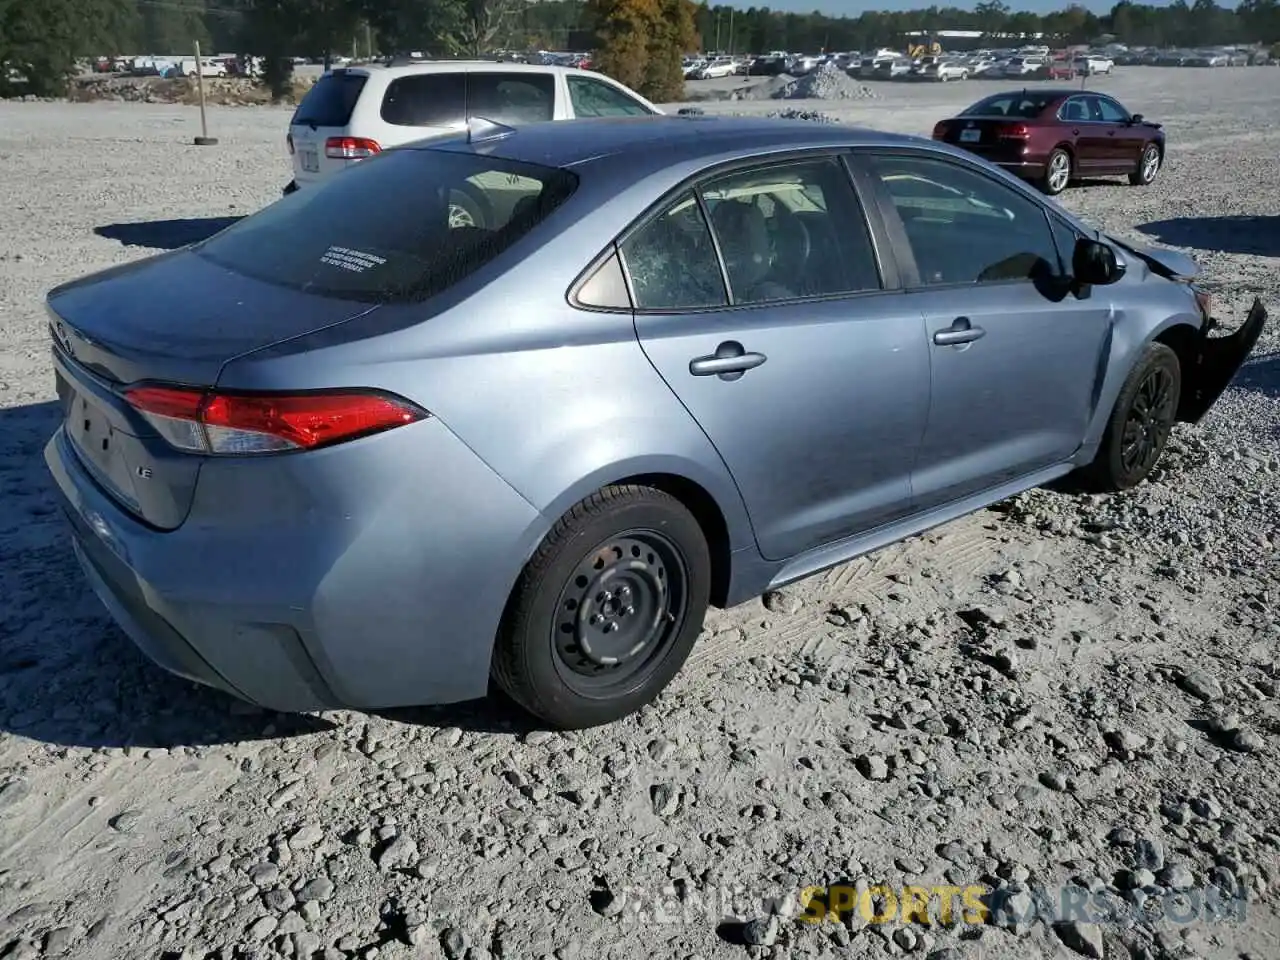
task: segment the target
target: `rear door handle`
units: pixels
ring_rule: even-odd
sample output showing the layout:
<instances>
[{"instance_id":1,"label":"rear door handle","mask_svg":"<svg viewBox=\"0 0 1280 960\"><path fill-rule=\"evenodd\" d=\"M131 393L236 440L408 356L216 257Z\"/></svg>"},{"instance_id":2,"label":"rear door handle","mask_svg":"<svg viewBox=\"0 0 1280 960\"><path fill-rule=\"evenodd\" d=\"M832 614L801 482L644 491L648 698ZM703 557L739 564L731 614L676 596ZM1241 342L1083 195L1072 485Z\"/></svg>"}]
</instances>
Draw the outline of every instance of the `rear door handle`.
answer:
<instances>
[{"instance_id":1,"label":"rear door handle","mask_svg":"<svg viewBox=\"0 0 1280 960\"><path fill-rule=\"evenodd\" d=\"M976 341L985 335L985 329L972 325L968 318L960 317L955 320L950 328L934 332L933 341L938 346L958 346Z\"/></svg>"},{"instance_id":2,"label":"rear door handle","mask_svg":"<svg viewBox=\"0 0 1280 960\"><path fill-rule=\"evenodd\" d=\"M719 345L714 354L693 359L689 364L689 372L695 376L718 376L724 380L737 380L747 371L755 368L766 362L767 358L764 354L746 351L742 344L735 341L726 341Z\"/></svg>"}]
</instances>

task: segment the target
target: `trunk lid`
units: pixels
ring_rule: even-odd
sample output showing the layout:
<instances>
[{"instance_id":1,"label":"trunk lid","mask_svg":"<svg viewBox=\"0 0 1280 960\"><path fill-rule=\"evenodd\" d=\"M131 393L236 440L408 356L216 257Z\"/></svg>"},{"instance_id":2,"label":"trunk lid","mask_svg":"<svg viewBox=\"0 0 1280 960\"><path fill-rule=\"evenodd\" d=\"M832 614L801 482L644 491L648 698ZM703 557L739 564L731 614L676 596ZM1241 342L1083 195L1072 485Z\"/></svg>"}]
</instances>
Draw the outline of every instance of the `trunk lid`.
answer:
<instances>
[{"instance_id":1,"label":"trunk lid","mask_svg":"<svg viewBox=\"0 0 1280 960\"><path fill-rule=\"evenodd\" d=\"M140 520L157 529L174 529L182 523L189 510L202 458L174 450L121 396L129 383L154 380L196 386L214 386L225 363L238 356L371 311L376 305L321 297L254 280L218 266L185 249L111 269L56 288L48 296L49 327L53 345L56 384L68 442L89 475L108 494Z\"/></svg>"},{"instance_id":2,"label":"trunk lid","mask_svg":"<svg viewBox=\"0 0 1280 960\"><path fill-rule=\"evenodd\" d=\"M1020 159L1028 144L1030 131L1027 121L1018 118L996 117L962 116L940 122L935 129L933 139L955 146L982 157L995 160L1011 160Z\"/></svg>"}]
</instances>

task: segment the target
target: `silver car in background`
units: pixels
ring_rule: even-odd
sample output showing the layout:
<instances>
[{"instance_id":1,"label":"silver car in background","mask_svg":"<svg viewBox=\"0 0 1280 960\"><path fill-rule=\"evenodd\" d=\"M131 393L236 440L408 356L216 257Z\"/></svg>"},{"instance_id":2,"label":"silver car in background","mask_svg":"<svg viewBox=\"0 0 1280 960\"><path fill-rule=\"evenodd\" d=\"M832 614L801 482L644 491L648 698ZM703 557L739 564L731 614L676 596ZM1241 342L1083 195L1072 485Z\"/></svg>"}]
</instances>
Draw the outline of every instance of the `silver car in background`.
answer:
<instances>
[{"instance_id":1,"label":"silver car in background","mask_svg":"<svg viewBox=\"0 0 1280 960\"><path fill-rule=\"evenodd\" d=\"M56 378L66 418L46 449L87 578L119 624L161 666L276 710L379 708L484 697L491 679L547 725L570 728L613 721L653 700L681 667L699 634L707 604L732 605L1072 472L1090 489L1119 490L1144 480L1177 421L1203 417L1251 350L1266 320L1260 303L1237 333L1219 338L1185 256L1123 246L976 157L935 142L799 120L656 116L499 128L387 150L311 190L299 191L198 244L62 285L47 296ZM449 196L460 188L481 196L479 223L450 219Z\"/></svg>"}]
</instances>

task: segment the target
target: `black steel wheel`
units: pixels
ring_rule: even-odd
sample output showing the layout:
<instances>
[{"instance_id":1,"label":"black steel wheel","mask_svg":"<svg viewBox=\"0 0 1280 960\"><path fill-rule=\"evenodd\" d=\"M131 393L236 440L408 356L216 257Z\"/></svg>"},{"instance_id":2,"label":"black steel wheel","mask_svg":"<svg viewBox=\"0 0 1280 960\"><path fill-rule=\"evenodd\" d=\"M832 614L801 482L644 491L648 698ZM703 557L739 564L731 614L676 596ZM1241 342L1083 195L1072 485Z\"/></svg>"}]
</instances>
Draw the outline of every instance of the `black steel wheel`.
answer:
<instances>
[{"instance_id":1,"label":"black steel wheel","mask_svg":"<svg viewBox=\"0 0 1280 960\"><path fill-rule=\"evenodd\" d=\"M555 525L526 566L506 608L493 656L493 677L500 687L519 704L552 727L571 729L607 723L627 715L654 699L679 671L701 629L710 591L710 554L697 519L673 496L652 488L630 485L607 487L571 508Z\"/></svg>"},{"instance_id":2,"label":"black steel wheel","mask_svg":"<svg viewBox=\"0 0 1280 960\"><path fill-rule=\"evenodd\" d=\"M1119 491L1135 486L1147 477L1157 464L1175 424L1181 389L1181 367L1176 353L1165 344L1151 343L1145 349L1123 384L1107 423L1101 443L1093 462L1081 471L1081 477L1091 489L1106 491Z\"/></svg>"},{"instance_id":3,"label":"black steel wheel","mask_svg":"<svg viewBox=\"0 0 1280 960\"><path fill-rule=\"evenodd\" d=\"M649 530L632 530L607 539L584 557L561 592L557 605L559 615L551 632L557 667L566 685L584 697L597 698L625 688L666 652L684 620L689 567L680 549L660 532Z\"/></svg>"}]
</instances>

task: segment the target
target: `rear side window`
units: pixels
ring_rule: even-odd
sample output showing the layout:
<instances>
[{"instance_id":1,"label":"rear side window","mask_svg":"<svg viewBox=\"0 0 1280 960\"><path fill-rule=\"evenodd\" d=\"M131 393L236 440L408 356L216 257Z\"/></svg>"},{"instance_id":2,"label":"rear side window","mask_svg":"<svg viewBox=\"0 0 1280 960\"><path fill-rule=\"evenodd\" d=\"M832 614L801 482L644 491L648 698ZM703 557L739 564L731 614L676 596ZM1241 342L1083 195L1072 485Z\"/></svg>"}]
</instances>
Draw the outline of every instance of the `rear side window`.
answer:
<instances>
[{"instance_id":1,"label":"rear side window","mask_svg":"<svg viewBox=\"0 0 1280 960\"><path fill-rule=\"evenodd\" d=\"M728 306L728 297L710 229L692 192L683 195L668 209L635 232L621 246L624 264L631 281L635 306L638 310L671 311Z\"/></svg>"},{"instance_id":2,"label":"rear side window","mask_svg":"<svg viewBox=\"0 0 1280 960\"><path fill-rule=\"evenodd\" d=\"M574 192L578 177L565 170L447 151L394 149L357 164L318 187L293 193L195 247L196 254L240 274L308 293L373 303L420 300L440 293L484 265L536 227Z\"/></svg>"},{"instance_id":3,"label":"rear side window","mask_svg":"<svg viewBox=\"0 0 1280 960\"><path fill-rule=\"evenodd\" d=\"M357 101L367 81L367 77L358 74L332 73L323 76L317 81L303 99L296 110L291 121L292 125L310 125L316 127L342 127L348 124Z\"/></svg>"},{"instance_id":4,"label":"rear side window","mask_svg":"<svg viewBox=\"0 0 1280 960\"><path fill-rule=\"evenodd\" d=\"M466 87L464 74L427 73L397 78L388 85L381 107L381 119L390 125L426 127L456 125L466 120Z\"/></svg>"},{"instance_id":5,"label":"rear side window","mask_svg":"<svg viewBox=\"0 0 1280 960\"><path fill-rule=\"evenodd\" d=\"M467 76L467 117L480 118L502 123L524 123L550 121L554 118L555 82L553 74L527 73L471 73Z\"/></svg>"}]
</instances>

